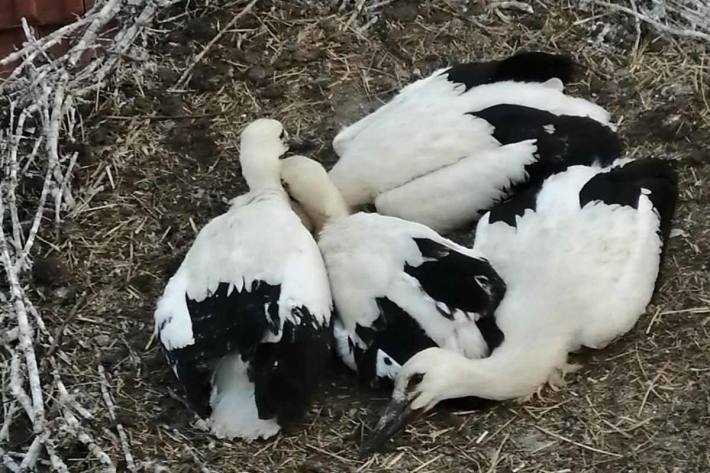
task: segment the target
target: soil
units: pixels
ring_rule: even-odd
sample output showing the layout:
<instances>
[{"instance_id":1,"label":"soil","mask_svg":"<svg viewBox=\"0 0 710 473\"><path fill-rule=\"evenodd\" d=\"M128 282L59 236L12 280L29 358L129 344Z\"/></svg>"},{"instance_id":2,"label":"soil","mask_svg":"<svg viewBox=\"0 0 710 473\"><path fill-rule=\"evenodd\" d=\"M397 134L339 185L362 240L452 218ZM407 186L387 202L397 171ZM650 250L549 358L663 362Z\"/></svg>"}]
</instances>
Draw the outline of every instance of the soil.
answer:
<instances>
[{"instance_id":1,"label":"soil","mask_svg":"<svg viewBox=\"0 0 710 473\"><path fill-rule=\"evenodd\" d=\"M599 41L600 30L583 21L592 14L576 13L564 2L536 2L534 15L505 9L507 22L494 14L474 22L467 15L480 12L481 5L459 1L397 2L386 7L378 23L358 33L366 18L351 20L351 11L320 7L318 3L271 0L259 4L212 47L184 88L172 88L193 59L242 7L242 2L183 2L165 15L164 32L152 45L153 59L143 76L129 77L99 98L87 126L73 186L79 190L78 204L61 230L46 233L33 278L43 286L41 307L53 327L63 327L60 345L83 368L69 379L82 397L100 399L95 369L100 363L108 370L116 395L120 422L128 432L133 454L144 470L249 472L266 471L328 472L361 471L689 472L710 470L710 332L710 222L707 209L710 202L710 125L708 49L696 44L661 41L644 29L635 50L635 24L612 14L603 18L624 41ZM245 443L217 440L198 428L194 416L179 402L179 390L151 335L155 302L202 225L227 208L227 201L245 191L237 158L238 133L247 122L264 115L277 118L305 143L303 151L330 165L336 159L329 144L339 128L373 110L398 89L448 61L499 57L522 48L571 52L580 65L580 76L567 92L596 101L613 112L629 156L651 155L672 160L681 178L680 202L658 292L637 327L609 348L572 357L585 366L561 392L543 391L543 398L524 404L502 403L479 414L440 408L414 422L384 452L366 460L356 456L361 434L376 417L388 394L358 387L354 377L334 361L330 374L303 424L270 440ZM72 471L97 471L98 466L79 444L70 454ZM461 232L456 238L470 243L472 232ZM109 430L116 427L105 417L99 417ZM119 445L110 453L121 463Z\"/></svg>"}]
</instances>

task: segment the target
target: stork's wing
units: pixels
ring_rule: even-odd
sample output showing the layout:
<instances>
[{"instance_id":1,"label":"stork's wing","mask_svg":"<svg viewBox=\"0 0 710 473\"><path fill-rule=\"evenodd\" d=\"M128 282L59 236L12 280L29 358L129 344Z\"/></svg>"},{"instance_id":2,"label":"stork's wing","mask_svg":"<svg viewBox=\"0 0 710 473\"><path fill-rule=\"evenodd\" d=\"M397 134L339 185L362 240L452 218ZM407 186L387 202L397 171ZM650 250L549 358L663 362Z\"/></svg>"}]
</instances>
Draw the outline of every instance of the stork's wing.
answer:
<instances>
[{"instance_id":1,"label":"stork's wing","mask_svg":"<svg viewBox=\"0 0 710 473\"><path fill-rule=\"evenodd\" d=\"M458 64L449 68L444 71L449 81L464 84L467 90L473 87L494 82L508 81L527 82L538 82L543 83L552 79L558 79L563 83L569 82L574 72L574 64L570 56L537 52L522 52L504 59L486 62L477 62Z\"/></svg>"}]
</instances>

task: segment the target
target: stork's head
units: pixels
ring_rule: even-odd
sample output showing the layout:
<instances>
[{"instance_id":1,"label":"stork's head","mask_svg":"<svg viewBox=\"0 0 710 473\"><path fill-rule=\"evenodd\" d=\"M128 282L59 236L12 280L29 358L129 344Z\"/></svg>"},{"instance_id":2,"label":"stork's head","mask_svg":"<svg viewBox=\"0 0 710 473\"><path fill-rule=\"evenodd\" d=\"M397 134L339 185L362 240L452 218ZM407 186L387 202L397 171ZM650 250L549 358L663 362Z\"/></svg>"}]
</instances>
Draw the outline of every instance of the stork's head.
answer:
<instances>
[{"instance_id":1,"label":"stork's head","mask_svg":"<svg viewBox=\"0 0 710 473\"><path fill-rule=\"evenodd\" d=\"M243 175L251 190L262 188L279 186L280 164L279 158L288 151L288 135L280 122L274 119L262 118L252 122L241 132L240 155L240 161Z\"/></svg>"},{"instance_id":2,"label":"stork's head","mask_svg":"<svg viewBox=\"0 0 710 473\"><path fill-rule=\"evenodd\" d=\"M463 373L462 366L467 360L457 353L439 348L429 348L418 353L408 360L402 367L396 378L391 400L382 414L374 430L361 446L360 455L367 455L379 449L398 431L411 419L418 414L429 410L442 400L458 397L462 395L456 388L460 386Z\"/></svg>"},{"instance_id":3,"label":"stork's head","mask_svg":"<svg viewBox=\"0 0 710 473\"><path fill-rule=\"evenodd\" d=\"M328 174L320 163L303 156L292 156L282 161L281 176L282 185L289 195L304 211L314 225L316 233L329 221L348 215L348 210L337 187L332 182Z\"/></svg>"}]
</instances>

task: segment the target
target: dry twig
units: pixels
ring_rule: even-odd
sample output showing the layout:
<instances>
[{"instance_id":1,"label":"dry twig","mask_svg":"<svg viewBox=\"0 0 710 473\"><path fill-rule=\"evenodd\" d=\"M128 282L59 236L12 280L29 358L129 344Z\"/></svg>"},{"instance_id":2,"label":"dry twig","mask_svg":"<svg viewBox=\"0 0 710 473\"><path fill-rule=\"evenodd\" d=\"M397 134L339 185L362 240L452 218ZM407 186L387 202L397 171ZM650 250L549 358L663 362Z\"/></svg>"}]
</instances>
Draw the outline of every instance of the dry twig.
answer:
<instances>
[{"instance_id":1,"label":"dry twig","mask_svg":"<svg viewBox=\"0 0 710 473\"><path fill-rule=\"evenodd\" d=\"M31 434L22 446L22 452L0 450L0 460L5 469L12 471L34 470L45 453L52 471L65 472L69 470L57 447L80 441L100 463L104 471L116 471L108 452L111 446L91 424L96 418L65 385L62 378L72 366L72 359L57 346L40 313L34 306L26 287L25 278L32 266L32 250L46 221L47 203L52 202L55 223L61 222L63 213L76 206L70 183L78 153L62 153L61 144L72 141L78 118L76 107L79 101L101 83L120 57L129 51L159 8L167 6L170 2L158 0L105 0L97 2L83 18L42 38L36 38L25 18L21 24L27 38L24 47L0 61L0 66L17 65L9 78L0 83L6 127L0 133L0 259L8 291L0 290L0 300L3 304L2 318L7 329L0 339L3 351L0 373L4 409L0 433L0 440L5 439L20 416L26 416L31 426ZM26 195L24 181L35 177L43 179L39 196ZM105 26L113 21L124 27L111 39L98 40ZM135 471L125 433L120 425L118 429L128 468ZM66 55L53 58L48 50L61 42L68 42L70 46ZM115 421L115 411L107 391L104 395L111 419ZM97 49L100 44L105 53L87 61L86 53Z\"/></svg>"},{"instance_id":2,"label":"dry twig","mask_svg":"<svg viewBox=\"0 0 710 473\"><path fill-rule=\"evenodd\" d=\"M183 87L194 68L199 64L209 51L219 40L223 35L227 32L246 14L254 7L258 0L251 0L246 6L225 25L203 49L195 58L191 64L181 75L174 87L176 89Z\"/></svg>"},{"instance_id":3,"label":"dry twig","mask_svg":"<svg viewBox=\"0 0 710 473\"><path fill-rule=\"evenodd\" d=\"M594 3L609 9L629 15L648 24L660 32L685 38L710 42L710 4L701 0L672 0L668 2L665 9L667 13L664 18L655 18L651 14L642 12L610 2L595 0Z\"/></svg>"}]
</instances>

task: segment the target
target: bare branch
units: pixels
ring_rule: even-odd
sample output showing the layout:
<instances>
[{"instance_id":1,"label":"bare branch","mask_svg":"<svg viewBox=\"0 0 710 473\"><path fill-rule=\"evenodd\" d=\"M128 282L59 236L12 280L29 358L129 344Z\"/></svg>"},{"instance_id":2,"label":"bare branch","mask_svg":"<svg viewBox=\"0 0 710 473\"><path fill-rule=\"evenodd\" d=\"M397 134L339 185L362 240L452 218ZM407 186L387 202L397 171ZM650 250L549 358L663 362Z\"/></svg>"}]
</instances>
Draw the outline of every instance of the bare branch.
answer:
<instances>
[{"instance_id":1,"label":"bare branch","mask_svg":"<svg viewBox=\"0 0 710 473\"><path fill-rule=\"evenodd\" d=\"M0 449L0 471L31 471L49 466L52 472L69 473L63 455L75 441L83 443L91 455L98 460L102 471L116 472L114 461L110 456L116 441L112 432L108 436L101 421L115 424L128 471L137 471L125 429L117 421L114 402L111 397L106 374L100 368L101 392L88 394L83 391L70 392L65 383L78 368L71 356L64 352L55 337L56 327L48 328L42 315L33 304L26 280L31 269L34 246L47 221L47 209L54 209L53 221L58 224L76 206L70 183L79 153L62 151L62 144L75 141L75 134L81 130L77 105L80 98L96 90L129 52L138 38L147 33L147 28L156 14L174 0L97 0L84 17L41 38L37 38L27 20L20 21L27 40L21 49L0 60L0 67L17 66L8 79L0 82L0 108L7 124L0 132L0 268L6 283L0 289L0 322L4 330L0 337L0 346L7 356L0 361L0 384L3 408L0 423L0 445L6 445L15 423L27 417L33 434L7 451ZM95 413L83 406L96 406L102 396L109 412ZM62 42L69 46L66 54L57 57L49 50ZM101 37L108 23L120 25L113 37ZM28 184L30 179L42 179L40 195L26 193L37 186ZM90 403L83 405L85 395Z\"/></svg>"},{"instance_id":2,"label":"bare branch","mask_svg":"<svg viewBox=\"0 0 710 473\"><path fill-rule=\"evenodd\" d=\"M599 0L594 0L594 3L615 11L622 12L648 24L660 32L685 38L710 42L710 4L697 0L691 0L669 1L666 10L677 14L683 21L674 20L666 15L666 22L647 13L643 13L621 5Z\"/></svg>"},{"instance_id":3,"label":"bare branch","mask_svg":"<svg viewBox=\"0 0 710 473\"><path fill-rule=\"evenodd\" d=\"M117 421L114 404L109 391L109 387L104 368L102 365L98 365L98 369L101 385L101 390L103 398L108 410L110 418L116 423L116 427L126 462L126 466L129 471L133 472L137 471L133 457L131 453L128 438L122 424Z\"/></svg>"}]
</instances>

